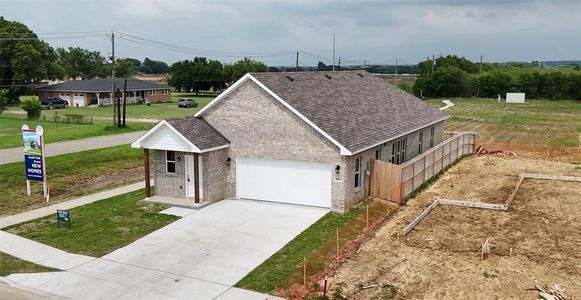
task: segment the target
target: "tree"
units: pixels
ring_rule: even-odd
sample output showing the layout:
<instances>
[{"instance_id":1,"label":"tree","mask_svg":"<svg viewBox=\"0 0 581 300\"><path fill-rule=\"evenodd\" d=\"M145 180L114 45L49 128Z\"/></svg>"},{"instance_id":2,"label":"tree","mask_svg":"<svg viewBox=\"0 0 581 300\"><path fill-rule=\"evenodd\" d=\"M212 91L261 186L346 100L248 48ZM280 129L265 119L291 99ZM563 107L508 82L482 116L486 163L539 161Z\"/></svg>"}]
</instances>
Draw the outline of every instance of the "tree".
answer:
<instances>
[{"instance_id":1,"label":"tree","mask_svg":"<svg viewBox=\"0 0 581 300\"><path fill-rule=\"evenodd\" d=\"M149 58L145 58L139 69L140 72L148 74L166 74L170 73L171 69L165 62L159 61L150 60Z\"/></svg>"},{"instance_id":2,"label":"tree","mask_svg":"<svg viewBox=\"0 0 581 300\"><path fill-rule=\"evenodd\" d=\"M204 57L196 57L191 61L187 60L174 63L171 68L172 77L168 83L178 91L184 91L186 92L195 91L197 95L201 90L208 90L212 88L216 90L221 90L225 87L222 63L216 60L208 60Z\"/></svg>"},{"instance_id":3,"label":"tree","mask_svg":"<svg viewBox=\"0 0 581 300\"><path fill-rule=\"evenodd\" d=\"M503 95L513 90L513 81L511 76L505 72L500 70L496 70L483 75L480 78L480 95L494 98L498 95Z\"/></svg>"},{"instance_id":4,"label":"tree","mask_svg":"<svg viewBox=\"0 0 581 300\"><path fill-rule=\"evenodd\" d=\"M422 94L429 97L466 97L474 95L475 85L475 80L466 72L455 66L448 65L450 66L441 66L429 75L424 75L420 76L414 85L414 93L417 95Z\"/></svg>"},{"instance_id":5,"label":"tree","mask_svg":"<svg viewBox=\"0 0 581 300\"><path fill-rule=\"evenodd\" d=\"M124 58L122 59L118 59L116 62L116 71L118 78L129 77L136 74L141 66L141 62L139 60L131 58Z\"/></svg>"},{"instance_id":6,"label":"tree","mask_svg":"<svg viewBox=\"0 0 581 300\"><path fill-rule=\"evenodd\" d=\"M105 64L105 58L101 55L99 51L92 51L78 47L69 47L68 50L63 48L57 48L58 58L60 65L64 68L66 77L75 79L79 77L82 79L90 79L98 77L107 77L110 72L110 67Z\"/></svg>"},{"instance_id":7,"label":"tree","mask_svg":"<svg viewBox=\"0 0 581 300\"><path fill-rule=\"evenodd\" d=\"M8 100L7 93L8 95L8 90L4 89L0 89L0 115L5 110Z\"/></svg>"},{"instance_id":8,"label":"tree","mask_svg":"<svg viewBox=\"0 0 581 300\"><path fill-rule=\"evenodd\" d=\"M233 82L239 79L247 73L252 72L268 72L268 66L261 62L253 60L248 58L243 59L238 61L233 64L224 64L224 77L226 82Z\"/></svg>"},{"instance_id":9,"label":"tree","mask_svg":"<svg viewBox=\"0 0 581 300\"><path fill-rule=\"evenodd\" d=\"M27 112L27 115L28 119L37 119L40 117L42 110L42 105L40 101L35 97L25 97L21 100L21 104L20 106L23 110Z\"/></svg>"},{"instance_id":10,"label":"tree","mask_svg":"<svg viewBox=\"0 0 581 300\"><path fill-rule=\"evenodd\" d=\"M63 70L56 62L56 54L53 48L43 41L39 40L36 34L27 28L27 26L21 23L13 21L9 21L0 16L0 35L3 38L0 42L0 86L9 87L5 95L10 103L14 103L18 101L18 97L23 94L28 90L30 85L46 79L60 79L63 75Z\"/></svg>"}]
</instances>

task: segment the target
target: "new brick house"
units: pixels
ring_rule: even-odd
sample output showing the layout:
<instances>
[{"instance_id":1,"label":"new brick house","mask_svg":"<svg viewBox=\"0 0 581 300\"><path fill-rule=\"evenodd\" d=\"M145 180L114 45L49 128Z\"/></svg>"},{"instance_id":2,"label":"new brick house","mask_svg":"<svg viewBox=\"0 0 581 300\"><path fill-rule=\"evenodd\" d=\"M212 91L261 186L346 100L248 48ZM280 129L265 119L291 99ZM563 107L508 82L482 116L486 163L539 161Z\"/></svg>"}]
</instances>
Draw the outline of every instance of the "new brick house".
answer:
<instances>
[{"instance_id":1,"label":"new brick house","mask_svg":"<svg viewBox=\"0 0 581 300\"><path fill-rule=\"evenodd\" d=\"M185 199L186 203L206 203L227 199L249 199L324 207L342 212L366 197L367 179L370 158L401 164L442 141L446 114L365 71L329 72L248 73L193 116L162 121L132 144L133 148L143 148L146 162L146 178L150 179L149 150L153 151L154 161L152 170L156 195L146 194L147 198Z\"/></svg>"},{"instance_id":2,"label":"new brick house","mask_svg":"<svg viewBox=\"0 0 581 300\"><path fill-rule=\"evenodd\" d=\"M49 97L59 97L68 101L70 107L83 107L91 105L104 106L111 105L112 83L112 79L91 79L89 80L73 80L36 89L41 101L45 100ZM167 102L171 101L171 91L169 86L131 78L127 78L127 93L126 98L128 104L142 103L146 101L153 102ZM125 78L120 78L116 80L116 85L120 92L120 99L123 99L124 82Z\"/></svg>"}]
</instances>

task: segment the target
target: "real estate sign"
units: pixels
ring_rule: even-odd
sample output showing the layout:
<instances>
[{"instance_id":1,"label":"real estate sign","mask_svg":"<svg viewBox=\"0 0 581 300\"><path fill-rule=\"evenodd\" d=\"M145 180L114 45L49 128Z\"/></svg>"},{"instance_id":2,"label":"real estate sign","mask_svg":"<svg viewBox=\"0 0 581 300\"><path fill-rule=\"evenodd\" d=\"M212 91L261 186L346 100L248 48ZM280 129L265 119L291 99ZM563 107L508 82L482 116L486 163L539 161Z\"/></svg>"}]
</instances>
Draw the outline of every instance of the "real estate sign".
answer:
<instances>
[{"instance_id":1,"label":"real estate sign","mask_svg":"<svg viewBox=\"0 0 581 300\"><path fill-rule=\"evenodd\" d=\"M22 127L25 165L25 172L27 183L27 191L30 196L30 181L43 181L43 192L46 197L46 170L44 156L44 149L43 130L42 126L37 126L35 130L30 129L25 123Z\"/></svg>"}]
</instances>

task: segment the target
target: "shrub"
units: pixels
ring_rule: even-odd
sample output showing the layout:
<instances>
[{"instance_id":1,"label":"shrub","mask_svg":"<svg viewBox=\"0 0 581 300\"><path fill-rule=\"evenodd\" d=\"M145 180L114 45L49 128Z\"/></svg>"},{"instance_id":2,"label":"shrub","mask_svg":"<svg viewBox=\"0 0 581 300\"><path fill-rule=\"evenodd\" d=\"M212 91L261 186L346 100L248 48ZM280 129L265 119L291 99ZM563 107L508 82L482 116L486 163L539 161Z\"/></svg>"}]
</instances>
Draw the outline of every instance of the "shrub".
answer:
<instances>
[{"instance_id":1,"label":"shrub","mask_svg":"<svg viewBox=\"0 0 581 300\"><path fill-rule=\"evenodd\" d=\"M20 106L23 110L27 112L27 115L28 119L37 119L40 117L42 110L42 105L40 101L34 97L24 97L20 102Z\"/></svg>"},{"instance_id":2,"label":"shrub","mask_svg":"<svg viewBox=\"0 0 581 300\"><path fill-rule=\"evenodd\" d=\"M0 91L0 115L4 111L7 103L8 102L7 98L7 90L3 89L1 90Z\"/></svg>"}]
</instances>

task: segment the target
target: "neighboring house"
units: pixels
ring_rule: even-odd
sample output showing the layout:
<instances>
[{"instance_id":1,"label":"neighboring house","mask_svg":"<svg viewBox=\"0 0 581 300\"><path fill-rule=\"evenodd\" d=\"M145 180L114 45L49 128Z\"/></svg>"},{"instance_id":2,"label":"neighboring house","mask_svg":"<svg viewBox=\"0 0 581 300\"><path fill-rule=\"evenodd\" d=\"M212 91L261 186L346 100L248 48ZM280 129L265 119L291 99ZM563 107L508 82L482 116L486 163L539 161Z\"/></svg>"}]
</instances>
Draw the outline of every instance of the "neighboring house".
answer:
<instances>
[{"instance_id":1,"label":"neighboring house","mask_svg":"<svg viewBox=\"0 0 581 300\"><path fill-rule=\"evenodd\" d=\"M100 106L111 105L112 79L92 79L90 80L79 80L69 81L36 89L41 101L49 97L59 97L68 101L70 107L82 107L92 105L96 105ZM152 102L167 102L171 101L171 91L169 86L154 83L130 78L127 78L127 103L132 104L145 102L145 100ZM121 92L119 98L123 100L124 78L120 78L116 80L117 89Z\"/></svg>"},{"instance_id":2,"label":"neighboring house","mask_svg":"<svg viewBox=\"0 0 581 300\"><path fill-rule=\"evenodd\" d=\"M370 158L401 164L442 141L446 114L365 71L248 73L193 116L162 121L132 144L133 148L143 148L147 163L150 149L154 152L153 174L156 197L189 199L190 203L211 202L223 199L250 199L325 207L341 213L367 196L367 178ZM149 162L146 167L146 180L149 176Z\"/></svg>"}]
</instances>

